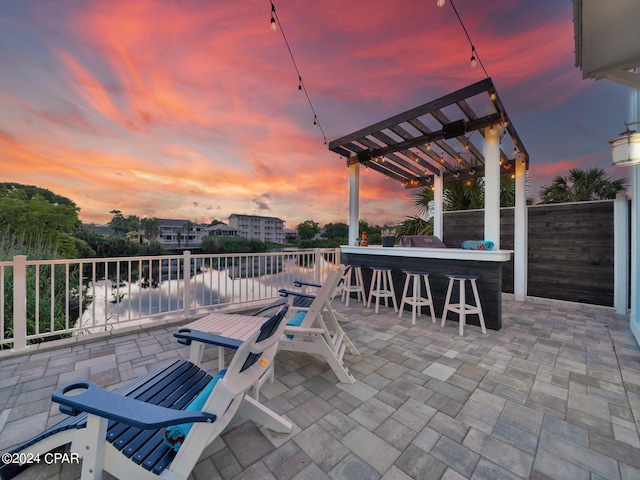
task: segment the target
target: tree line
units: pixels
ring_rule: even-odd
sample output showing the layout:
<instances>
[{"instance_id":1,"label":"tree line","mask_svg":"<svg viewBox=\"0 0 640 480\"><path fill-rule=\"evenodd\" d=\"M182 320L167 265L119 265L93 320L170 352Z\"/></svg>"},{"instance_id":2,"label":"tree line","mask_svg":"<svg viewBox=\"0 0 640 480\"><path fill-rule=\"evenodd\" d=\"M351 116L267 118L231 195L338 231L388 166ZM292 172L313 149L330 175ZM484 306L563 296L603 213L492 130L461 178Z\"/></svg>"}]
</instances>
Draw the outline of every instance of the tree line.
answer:
<instances>
[{"instance_id":1,"label":"tree line","mask_svg":"<svg viewBox=\"0 0 640 480\"><path fill-rule=\"evenodd\" d=\"M0 183L0 260L5 260L20 251L37 251L41 259L54 258L79 258L146 255L157 255L165 253L162 245L156 241L161 220L154 218L141 218L135 215L126 215L119 210L111 210L112 218L109 223L115 234L104 236L80 221L78 215L80 210L72 200L43 188L15 183ZM611 199L627 188L624 179L610 179L602 168L585 169L572 169L565 175L558 175L539 191L540 203L556 203ZM445 183L443 206L446 211L484 208L484 178ZM334 246L347 243L349 226L345 223L327 223L322 229L315 220L307 220L297 225L300 246ZM396 236L432 233L432 223L425 220L430 204L433 200L433 189L425 186L410 195L417 214L400 219L395 225ZM206 253L251 252L266 250L266 245L248 239L206 238L201 250ZM513 206L515 202L515 180L508 174L502 176L500 182L501 206ZM360 220L359 231L367 231L371 243L378 243L383 226L369 224L364 220ZM143 231L149 242L139 244L128 240L124 235L131 231ZM181 230L186 233L193 228L193 223L187 220ZM188 235L184 235L185 242L188 247ZM222 222L214 220L211 225Z\"/></svg>"}]
</instances>

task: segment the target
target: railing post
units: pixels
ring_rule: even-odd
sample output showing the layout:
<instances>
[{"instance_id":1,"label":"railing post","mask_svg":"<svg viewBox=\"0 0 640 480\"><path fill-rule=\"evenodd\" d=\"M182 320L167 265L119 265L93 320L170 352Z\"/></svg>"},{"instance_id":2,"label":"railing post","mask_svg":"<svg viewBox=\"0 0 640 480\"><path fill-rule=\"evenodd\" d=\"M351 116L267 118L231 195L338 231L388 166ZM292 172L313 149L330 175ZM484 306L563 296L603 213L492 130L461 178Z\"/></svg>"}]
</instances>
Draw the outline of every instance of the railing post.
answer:
<instances>
[{"instance_id":1,"label":"railing post","mask_svg":"<svg viewBox=\"0 0 640 480\"><path fill-rule=\"evenodd\" d=\"M191 286L190 278L191 276L191 255L190 251L184 251L183 254L183 303L184 309L183 318L188 319L190 316L191 290L190 286Z\"/></svg>"},{"instance_id":2,"label":"railing post","mask_svg":"<svg viewBox=\"0 0 640 480\"><path fill-rule=\"evenodd\" d=\"M27 291L26 272L27 274L26 264L27 256L23 255L13 256L13 347L12 351L22 351L27 349L26 341L27 329Z\"/></svg>"},{"instance_id":3,"label":"railing post","mask_svg":"<svg viewBox=\"0 0 640 480\"><path fill-rule=\"evenodd\" d=\"M321 283L323 282L322 273L322 269L321 262L322 256L321 252L319 248L315 248L315 265L314 282L317 283Z\"/></svg>"}]
</instances>

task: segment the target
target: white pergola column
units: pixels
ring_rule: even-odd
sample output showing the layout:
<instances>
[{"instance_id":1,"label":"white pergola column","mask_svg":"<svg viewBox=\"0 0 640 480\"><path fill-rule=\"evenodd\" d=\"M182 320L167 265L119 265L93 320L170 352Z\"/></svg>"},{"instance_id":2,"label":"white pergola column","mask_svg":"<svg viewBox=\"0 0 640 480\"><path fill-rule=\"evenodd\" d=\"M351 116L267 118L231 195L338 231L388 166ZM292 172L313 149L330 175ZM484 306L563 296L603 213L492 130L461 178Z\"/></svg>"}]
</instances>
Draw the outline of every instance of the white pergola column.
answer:
<instances>
[{"instance_id":1,"label":"white pergola column","mask_svg":"<svg viewBox=\"0 0 640 480\"><path fill-rule=\"evenodd\" d=\"M629 257L628 253L629 249L628 233L630 228L628 219L627 198L626 193L622 192L617 194L614 204L614 306L616 313L623 315L627 315L629 298L628 293L629 269Z\"/></svg>"},{"instance_id":2,"label":"white pergola column","mask_svg":"<svg viewBox=\"0 0 640 480\"><path fill-rule=\"evenodd\" d=\"M638 275L639 267L638 263L639 259L638 253L640 249L640 165L634 165L630 167L631 191L631 261L630 282L631 286L630 301L630 328L637 342L640 344L640 294L637 290L640 288ZM631 122L640 122L640 89L633 89L631 92ZM635 73L640 75L640 68L636 68Z\"/></svg>"},{"instance_id":3,"label":"white pergola column","mask_svg":"<svg viewBox=\"0 0 640 480\"><path fill-rule=\"evenodd\" d=\"M517 301L525 301L527 295L528 265L528 212L526 202L526 166L524 161L515 160L515 197L514 220L514 296Z\"/></svg>"},{"instance_id":4,"label":"white pergola column","mask_svg":"<svg viewBox=\"0 0 640 480\"><path fill-rule=\"evenodd\" d=\"M443 241L443 193L444 189L443 184L443 175L434 175L434 223L433 221L434 229L433 234Z\"/></svg>"},{"instance_id":5,"label":"white pergola column","mask_svg":"<svg viewBox=\"0 0 640 480\"><path fill-rule=\"evenodd\" d=\"M640 296L638 290L639 286L638 269L639 271L638 260L638 252L640 248L640 165L635 165L630 167L631 185L632 189L631 208L631 296L630 323L631 329L638 343L640 343Z\"/></svg>"},{"instance_id":6,"label":"white pergola column","mask_svg":"<svg viewBox=\"0 0 640 480\"><path fill-rule=\"evenodd\" d=\"M360 164L356 162L349 165L349 235L348 244L353 246L358 244L357 239L359 235L359 188L360 168Z\"/></svg>"},{"instance_id":7,"label":"white pergola column","mask_svg":"<svg viewBox=\"0 0 640 480\"><path fill-rule=\"evenodd\" d=\"M485 129L485 186L484 225L484 239L494 242L495 249L500 249L500 157L499 126L495 125Z\"/></svg>"}]
</instances>

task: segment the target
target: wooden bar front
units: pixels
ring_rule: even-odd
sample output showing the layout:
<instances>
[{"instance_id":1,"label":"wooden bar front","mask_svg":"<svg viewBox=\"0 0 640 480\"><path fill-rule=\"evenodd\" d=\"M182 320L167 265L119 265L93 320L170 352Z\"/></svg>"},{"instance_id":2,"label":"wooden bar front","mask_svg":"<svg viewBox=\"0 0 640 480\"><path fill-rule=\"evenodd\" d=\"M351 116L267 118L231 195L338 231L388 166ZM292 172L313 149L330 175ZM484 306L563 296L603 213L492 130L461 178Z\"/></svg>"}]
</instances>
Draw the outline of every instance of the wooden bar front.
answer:
<instances>
[{"instance_id":1,"label":"wooden bar front","mask_svg":"<svg viewBox=\"0 0 640 480\"><path fill-rule=\"evenodd\" d=\"M477 251L447 248L371 247L341 246L342 264L361 265L367 299L372 275L371 266L391 267L392 275L398 306L400 305L405 278L404 270L423 270L430 273L429 278L437 320L441 321L449 278L445 275L453 273L474 274L479 276L477 282L480 299L487 329L499 330L502 325L501 317L502 309L501 297L502 293L502 268L504 263L510 260L512 250ZM478 315L469 315L466 323L479 326ZM459 289L454 287L451 303L459 303ZM467 303L473 303L471 290L468 286L467 295ZM447 319L457 321L458 315L449 313ZM411 309L407 305L404 310ZM427 310L425 306L423 313Z\"/></svg>"}]
</instances>

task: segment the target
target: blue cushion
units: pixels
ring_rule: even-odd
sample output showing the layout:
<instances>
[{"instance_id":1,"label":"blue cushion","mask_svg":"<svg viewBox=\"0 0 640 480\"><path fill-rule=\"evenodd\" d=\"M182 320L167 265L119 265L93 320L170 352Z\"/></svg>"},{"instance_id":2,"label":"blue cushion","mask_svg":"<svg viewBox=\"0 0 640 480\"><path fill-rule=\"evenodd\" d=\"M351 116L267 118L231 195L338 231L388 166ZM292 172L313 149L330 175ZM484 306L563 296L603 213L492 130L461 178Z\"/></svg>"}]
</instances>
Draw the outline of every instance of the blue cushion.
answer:
<instances>
[{"instance_id":1,"label":"blue cushion","mask_svg":"<svg viewBox=\"0 0 640 480\"><path fill-rule=\"evenodd\" d=\"M164 433L164 444L176 451L178 451L194 423L185 424L175 425L167 427ZM201 411L218 381L223 377L226 372L226 369L220 371L187 406L183 411Z\"/></svg>"},{"instance_id":2,"label":"blue cushion","mask_svg":"<svg viewBox=\"0 0 640 480\"><path fill-rule=\"evenodd\" d=\"M300 326L302 323L305 317L306 313L305 311L300 311L287 322L288 327L289 326ZM287 334L286 336L288 339L292 339L294 335Z\"/></svg>"},{"instance_id":3,"label":"blue cushion","mask_svg":"<svg viewBox=\"0 0 640 480\"><path fill-rule=\"evenodd\" d=\"M471 250L493 250L494 244L492 241L482 240L481 241L475 240L467 240L462 242L461 248Z\"/></svg>"}]
</instances>

